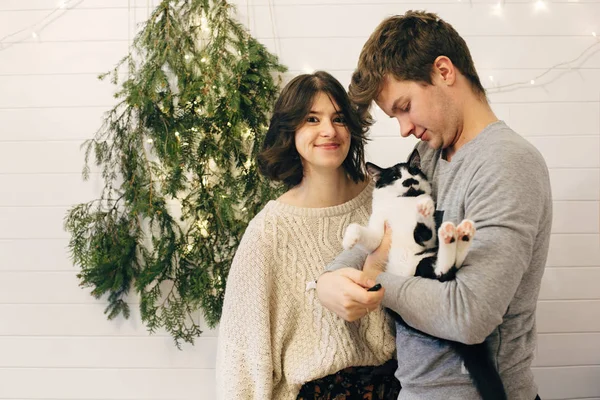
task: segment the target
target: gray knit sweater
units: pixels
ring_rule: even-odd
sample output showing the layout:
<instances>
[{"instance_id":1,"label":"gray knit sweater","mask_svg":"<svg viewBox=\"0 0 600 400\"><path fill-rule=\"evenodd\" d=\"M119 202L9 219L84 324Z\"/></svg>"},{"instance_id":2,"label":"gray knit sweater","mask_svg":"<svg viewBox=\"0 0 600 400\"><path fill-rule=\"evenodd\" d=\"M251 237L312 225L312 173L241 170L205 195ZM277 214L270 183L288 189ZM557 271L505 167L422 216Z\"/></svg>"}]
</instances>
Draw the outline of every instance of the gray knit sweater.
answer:
<instances>
[{"instance_id":1,"label":"gray knit sweater","mask_svg":"<svg viewBox=\"0 0 600 400\"><path fill-rule=\"evenodd\" d=\"M533 400L538 392L530 366L536 346L535 314L538 295L547 255L552 221L552 201L547 167L540 153L528 142L509 128L501 120L485 128L477 137L460 148L449 163L441 158L441 151L429 149L424 142L416 145L421 155L423 170L432 182L438 210L443 211L443 220L458 223L464 218L474 220L477 230L470 251L455 280L443 283L431 279L398 277L384 272L377 279L386 289L383 305L399 313L409 325L434 336L470 344L488 340L510 400ZM411 330L399 327L396 339L399 365L396 375L402 384L401 400L423 399L432 400L475 400L479 397L457 355L450 348ZM361 269L366 256L355 249L342 253L327 267L331 270L347 266Z\"/></svg>"}]
</instances>

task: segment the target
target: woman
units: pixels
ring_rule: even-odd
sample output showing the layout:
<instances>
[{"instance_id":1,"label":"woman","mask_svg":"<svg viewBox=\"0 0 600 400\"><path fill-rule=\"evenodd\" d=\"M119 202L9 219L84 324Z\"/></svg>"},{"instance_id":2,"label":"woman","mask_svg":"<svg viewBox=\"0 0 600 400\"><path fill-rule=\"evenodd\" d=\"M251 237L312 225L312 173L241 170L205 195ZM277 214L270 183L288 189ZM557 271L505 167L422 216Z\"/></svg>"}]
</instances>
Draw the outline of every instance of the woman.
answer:
<instances>
[{"instance_id":1,"label":"woman","mask_svg":"<svg viewBox=\"0 0 600 400\"><path fill-rule=\"evenodd\" d=\"M353 222L365 224L370 212L372 189L366 178L363 166L365 135L368 124L355 113L343 88L337 80L324 71L297 76L284 88L277 102L259 159L260 171L271 180L282 182L290 189L275 201L270 201L249 224L238 249L229 274L219 332L217 359L217 392L220 399L352 399L356 398L397 399L399 385L393 376L395 345L390 320L375 300L373 310L364 309L356 322L348 323L320 305L314 289L315 280L342 249L341 240L347 225ZM380 299L380 294L365 291L365 295Z\"/></svg>"}]
</instances>

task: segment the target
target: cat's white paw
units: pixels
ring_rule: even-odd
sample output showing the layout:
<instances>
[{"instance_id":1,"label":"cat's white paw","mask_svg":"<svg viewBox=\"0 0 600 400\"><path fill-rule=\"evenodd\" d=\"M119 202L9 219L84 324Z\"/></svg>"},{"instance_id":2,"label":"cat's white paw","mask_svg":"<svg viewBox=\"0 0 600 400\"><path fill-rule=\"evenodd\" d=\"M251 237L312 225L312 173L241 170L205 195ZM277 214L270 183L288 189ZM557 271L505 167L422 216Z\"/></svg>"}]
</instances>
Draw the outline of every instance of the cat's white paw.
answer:
<instances>
[{"instance_id":1,"label":"cat's white paw","mask_svg":"<svg viewBox=\"0 0 600 400\"><path fill-rule=\"evenodd\" d=\"M434 272L438 279L439 278L445 274L451 269L452 265L452 263L445 262L445 263L440 260L438 260L434 269Z\"/></svg>"},{"instance_id":2,"label":"cat's white paw","mask_svg":"<svg viewBox=\"0 0 600 400\"><path fill-rule=\"evenodd\" d=\"M471 241L476 231L474 222L465 218L456 228L457 237L459 241L467 242Z\"/></svg>"},{"instance_id":3,"label":"cat's white paw","mask_svg":"<svg viewBox=\"0 0 600 400\"><path fill-rule=\"evenodd\" d=\"M442 224L438 230L438 237L441 243L448 244L452 243L456 241L457 235L456 226L451 222L447 221Z\"/></svg>"},{"instance_id":4,"label":"cat's white paw","mask_svg":"<svg viewBox=\"0 0 600 400\"><path fill-rule=\"evenodd\" d=\"M360 239L361 233L361 226L355 223L351 223L347 228L343 240L343 247L346 251L352 248L357 244Z\"/></svg>"},{"instance_id":5,"label":"cat's white paw","mask_svg":"<svg viewBox=\"0 0 600 400\"><path fill-rule=\"evenodd\" d=\"M433 201L430 197L426 197L425 199L420 200L417 204L417 210L420 215L426 218L430 217L434 212L435 210L435 206Z\"/></svg>"},{"instance_id":6,"label":"cat's white paw","mask_svg":"<svg viewBox=\"0 0 600 400\"><path fill-rule=\"evenodd\" d=\"M447 272L448 271L443 268L436 266L434 270L434 272L437 278L439 278Z\"/></svg>"}]
</instances>

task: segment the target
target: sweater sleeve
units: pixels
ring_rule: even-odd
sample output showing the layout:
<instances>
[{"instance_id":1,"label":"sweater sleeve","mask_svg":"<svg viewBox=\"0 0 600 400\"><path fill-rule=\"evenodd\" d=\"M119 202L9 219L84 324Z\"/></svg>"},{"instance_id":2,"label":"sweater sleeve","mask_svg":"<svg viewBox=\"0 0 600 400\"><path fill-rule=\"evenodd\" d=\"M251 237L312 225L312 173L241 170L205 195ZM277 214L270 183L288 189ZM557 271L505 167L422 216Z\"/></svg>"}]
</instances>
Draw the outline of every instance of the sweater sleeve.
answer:
<instances>
[{"instance_id":1,"label":"sweater sleeve","mask_svg":"<svg viewBox=\"0 0 600 400\"><path fill-rule=\"evenodd\" d=\"M539 232L548 235L551 221L551 199L547 168L540 158L516 153L502 154L500 161L490 161L475 172L465 192L465 217L474 221L477 229L470 251L455 280L442 283L436 280L400 277L387 273L381 273L376 281L386 288L383 304L395 311L411 326L434 336L470 344L483 342L501 322L530 264Z\"/></svg>"},{"instance_id":2,"label":"sweater sleeve","mask_svg":"<svg viewBox=\"0 0 600 400\"><path fill-rule=\"evenodd\" d=\"M270 303L271 281L270 267L273 260L272 251L258 225L252 221L242 239L236 253L228 276L222 313L219 328L216 369L217 399L262 400L272 398L272 391L275 383L271 350Z\"/></svg>"},{"instance_id":3,"label":"sweater sleeve","mask_svg":"<svg viewBox=\"0 0 600 400\"><path fill-rule=\"evenodd\" d=\"M342 251L331 263L326 266L325 271L334 271L343 268L352 268L362 270L364 264L368 255L367 253L362 250L357 246L356 246L351 249Z\"/></svg>"}]
</instances>

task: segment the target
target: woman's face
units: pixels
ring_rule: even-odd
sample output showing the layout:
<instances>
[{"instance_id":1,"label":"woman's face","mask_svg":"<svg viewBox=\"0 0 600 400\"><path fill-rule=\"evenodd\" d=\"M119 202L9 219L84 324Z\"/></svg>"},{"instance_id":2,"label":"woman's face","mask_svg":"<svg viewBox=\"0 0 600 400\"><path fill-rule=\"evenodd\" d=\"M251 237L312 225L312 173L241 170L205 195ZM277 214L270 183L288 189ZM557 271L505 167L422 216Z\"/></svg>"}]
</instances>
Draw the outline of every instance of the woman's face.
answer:
<instances>
[{"instance_id":1,"label":"woman's face","mask_svg":"<svg viewBox=\"0 0 600 400\"><path fill-rule=\"evenodd\" d=\"M338 106L324 92L318 92L315 97L309 113L305 118L304 123L296 130L295 141L296 148L301 158L305 173L340 169L348 154L351 140L349 131L346 125L345 117L341 113Z\"/></svg>"}]
</instances>

